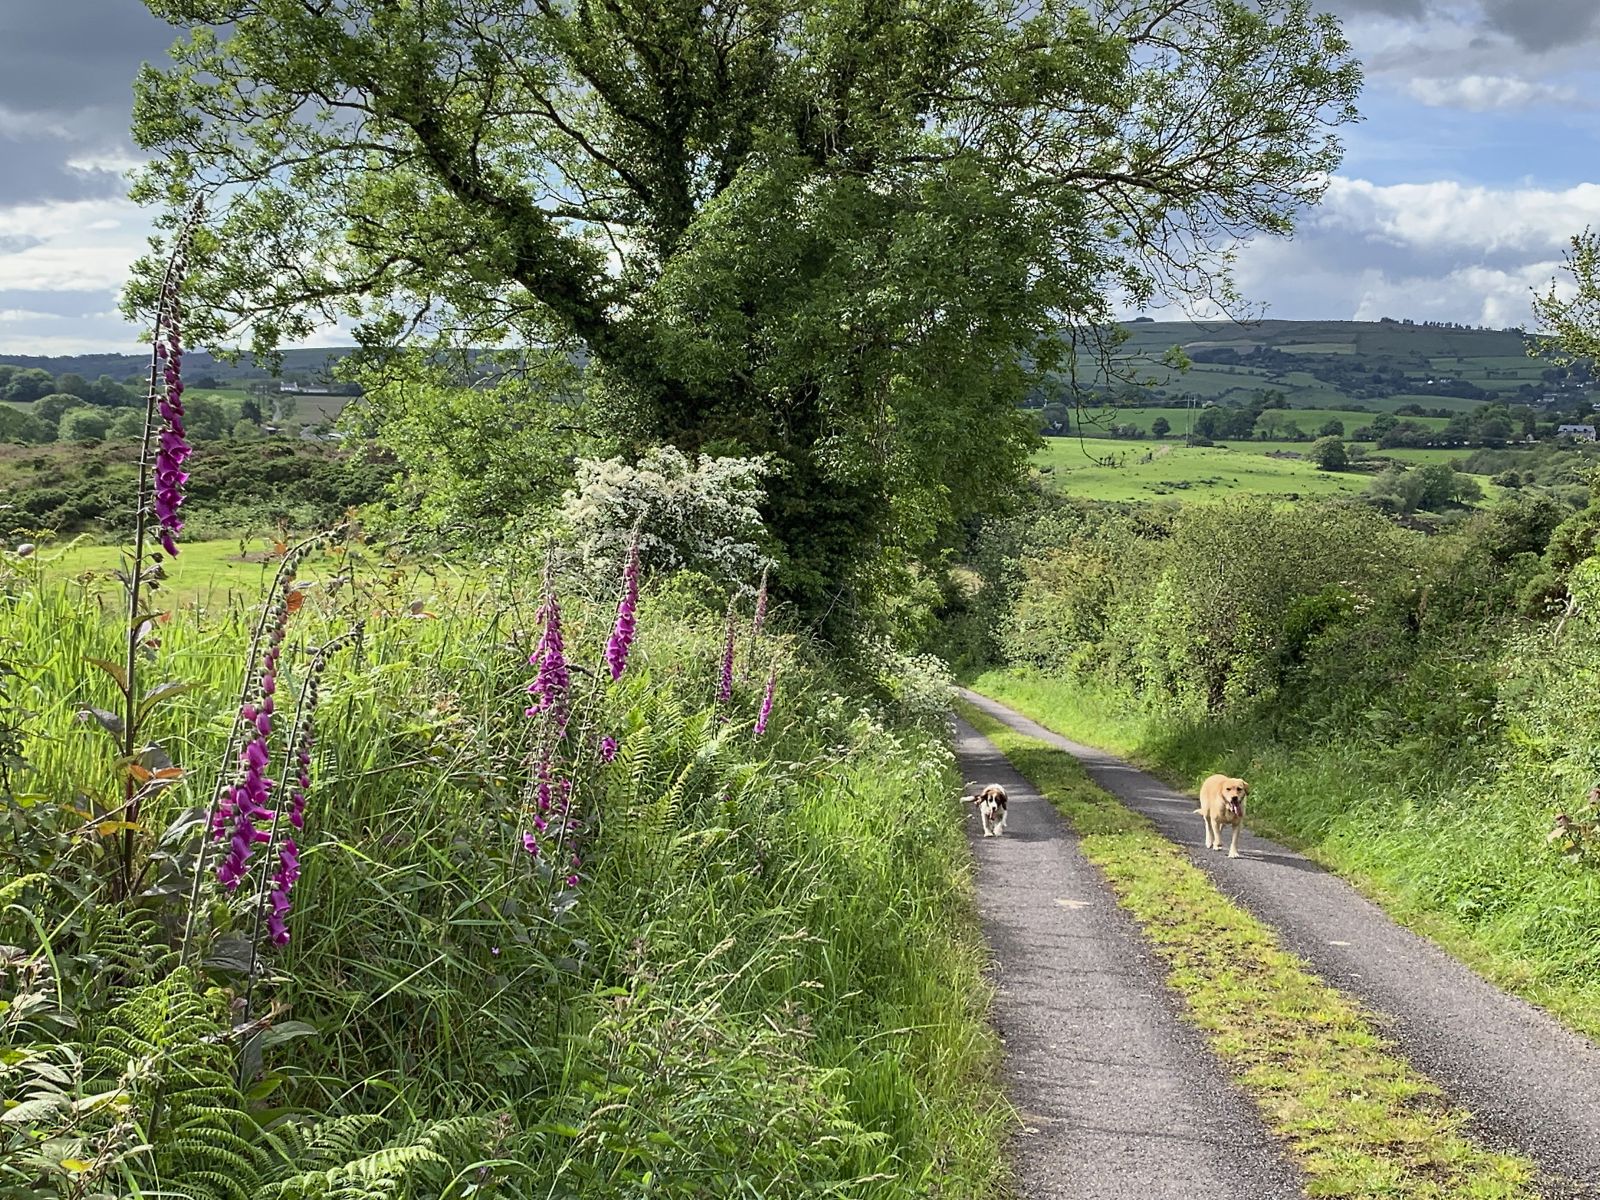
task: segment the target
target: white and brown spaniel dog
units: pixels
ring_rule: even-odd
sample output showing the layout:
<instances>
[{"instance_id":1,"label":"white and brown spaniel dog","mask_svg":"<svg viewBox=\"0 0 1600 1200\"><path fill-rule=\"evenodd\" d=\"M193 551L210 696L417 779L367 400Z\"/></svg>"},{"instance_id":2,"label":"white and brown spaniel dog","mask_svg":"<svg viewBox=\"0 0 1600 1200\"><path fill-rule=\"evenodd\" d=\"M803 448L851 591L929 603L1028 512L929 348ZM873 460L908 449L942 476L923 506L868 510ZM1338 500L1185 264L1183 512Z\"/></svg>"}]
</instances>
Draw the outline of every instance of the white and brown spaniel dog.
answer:
<instances>
[{"instance_id":1,"label":"white and brown spaniel dog","mask_svg":"<svg viewBox=\"0 0 1600 1200\"><path fill-rule=\"evenodd\" d=\"M976 793L964 796L962 801L976 804L985 837L1000 836L1005 830L1007 811L1007 794L1004 788L997 784L991 784Z\"/></svg>"}]
</instances>

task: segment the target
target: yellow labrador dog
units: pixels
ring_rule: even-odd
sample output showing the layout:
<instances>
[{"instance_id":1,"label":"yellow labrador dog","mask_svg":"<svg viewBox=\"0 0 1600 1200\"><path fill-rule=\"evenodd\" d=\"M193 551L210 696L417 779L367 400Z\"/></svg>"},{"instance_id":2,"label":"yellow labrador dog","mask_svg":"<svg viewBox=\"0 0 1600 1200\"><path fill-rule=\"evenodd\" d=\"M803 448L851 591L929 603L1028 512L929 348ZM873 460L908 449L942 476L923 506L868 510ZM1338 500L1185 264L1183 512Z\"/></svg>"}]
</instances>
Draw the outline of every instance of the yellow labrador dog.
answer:
<instances>
[{"instance_id":1,"label":"yellow labrador dog","mask_svg":"<svg viewBox=\"0 0 1600 1200\"><path fill-rule=\"evenodd\" d=\"M1215 774L1206 779L1200 789L1200 806L1196 811L1203 817L1206 833L1206 848L1220 851L1222 847L1221 830L1224 825L1232 825L1232 838L1228 854L1230 858L1238 858L1237 842L1244 815L1245 800L1250 786L1242 779Z\"/></svg>"}]
</instances>

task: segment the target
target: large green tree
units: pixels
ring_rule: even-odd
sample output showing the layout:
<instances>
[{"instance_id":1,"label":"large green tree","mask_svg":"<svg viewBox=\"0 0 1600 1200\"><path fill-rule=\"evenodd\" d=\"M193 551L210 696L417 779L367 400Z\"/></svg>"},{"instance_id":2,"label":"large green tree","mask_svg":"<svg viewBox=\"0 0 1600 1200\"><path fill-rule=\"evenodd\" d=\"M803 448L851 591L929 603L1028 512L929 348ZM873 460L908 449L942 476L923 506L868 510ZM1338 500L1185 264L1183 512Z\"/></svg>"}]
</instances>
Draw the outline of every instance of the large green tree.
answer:
<instances>
[{"instance_id":1,"label":"large green tree","mask_svg":"<svg viewBox=\"0 0 1600 1200\"><path fill-rule=\"evenodd\" d=\"M782 586L809 611L848 611L859 584L943 544L1019 479L1034 433L1016 407L1035 371L1071 370L1109 345L1113 305L1169 296L1234 303L1227 251L1256 232L1284 234L1340 158L1335 127L1351 119L1360 76L1336 23L1301 0L236 0L145 0L156 14L194 30L176 44L170 69L146 69L137 85L136 138L159 157L138 192L177 211L199 190L214 195L204 293L217 322L205 335L267 349L341 319L374 351L406 342L533 348L586 363L584 427L623 452L667 439L689 450L771 454L776 468L766 515L782 546Z\"/></svg>"}]
</instances>

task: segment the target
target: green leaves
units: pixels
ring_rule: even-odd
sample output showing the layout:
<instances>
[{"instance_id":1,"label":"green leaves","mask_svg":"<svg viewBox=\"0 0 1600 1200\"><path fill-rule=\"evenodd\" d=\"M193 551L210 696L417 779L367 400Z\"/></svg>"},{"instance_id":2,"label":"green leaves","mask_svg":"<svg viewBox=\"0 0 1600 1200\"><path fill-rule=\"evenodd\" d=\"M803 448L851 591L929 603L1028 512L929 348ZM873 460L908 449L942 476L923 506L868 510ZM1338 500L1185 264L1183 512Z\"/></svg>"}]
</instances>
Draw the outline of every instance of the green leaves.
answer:
<instances>
[{"instance_id":1,"label":"green leaves","mask_svg":"<svg viewBox=\"0 0 1600 1200\"><path fill-rule=\"evenodd\" d=\"M1159 294L1235 300L1224 252L1255 232L1285 233L1340 157L1334 129L1351 118L1360 75L1336 24L1301 0L1206 0L1016 9L1006 0L945 4L699 0L583 7L473 0L444 6L260 0L228 8L225 35L204 28L178 44L169 70L146 70L137 85L136 138L160 158L138 187L144 202L178 204L202 186L234 197L196 247L198 310L214 312L213 339L236 327L262 353L340 319L352 320L370 368L392 360L399 345L453 352L489 345L547 349L585 362L583 423L599 454L662 441L731 455L770 453L782 467L764 513L787 552L777 580L812 615L842 611L838 590L893 592L973 514L995 510L1018 485L1033 433L1014 409L1035 374L1103 353L1113 293L1137 303ZM409 458L424 432L443 446L449 511L468 512L475 456L494 464L489 511L542 504L572 415L550 383L429 419L403 381L372 373L378 413ZM151 0L152 9L178 22L224 13L208 6ZM461 365L450 385L477 375L460 356L433 359ZM526 462L533 487L505 477Z\"/></svg>"}]
</instances>

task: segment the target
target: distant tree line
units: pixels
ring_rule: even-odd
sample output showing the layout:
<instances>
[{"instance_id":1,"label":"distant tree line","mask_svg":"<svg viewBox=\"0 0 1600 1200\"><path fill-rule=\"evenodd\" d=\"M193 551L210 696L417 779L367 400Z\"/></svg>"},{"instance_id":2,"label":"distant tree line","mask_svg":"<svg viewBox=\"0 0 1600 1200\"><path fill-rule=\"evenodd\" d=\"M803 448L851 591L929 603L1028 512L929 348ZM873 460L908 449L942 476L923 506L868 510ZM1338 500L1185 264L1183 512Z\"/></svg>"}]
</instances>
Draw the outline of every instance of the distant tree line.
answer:
<instances>
[{"instance_id":1,"label":"distant tree line","mask_svg":"<svg viewBox=\"0 0 1600 1200\"><path fill-rule=\"evenodd\" d=\"M145 417L145 381L137 376L120 382L106 374L91 382L73 371L54 375L42 369L0 364L0 443L40 445L58 442L84 443L140 437ZM213 375L198 375L190 380L186 398L188 432L195 441L250 440L265 436L264 420L289 418L296 404L294 395L266 395L264 381L252 384L253 393L242 397L207 395L221 386Z\"/></svg>"}]
</instances>

